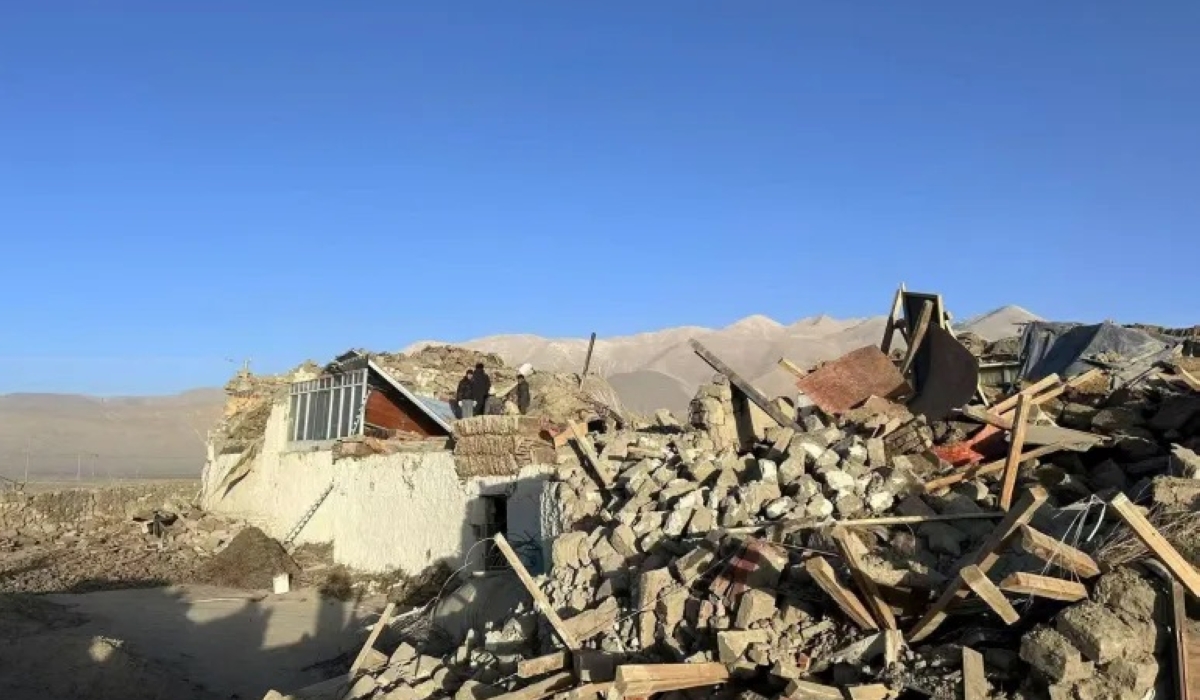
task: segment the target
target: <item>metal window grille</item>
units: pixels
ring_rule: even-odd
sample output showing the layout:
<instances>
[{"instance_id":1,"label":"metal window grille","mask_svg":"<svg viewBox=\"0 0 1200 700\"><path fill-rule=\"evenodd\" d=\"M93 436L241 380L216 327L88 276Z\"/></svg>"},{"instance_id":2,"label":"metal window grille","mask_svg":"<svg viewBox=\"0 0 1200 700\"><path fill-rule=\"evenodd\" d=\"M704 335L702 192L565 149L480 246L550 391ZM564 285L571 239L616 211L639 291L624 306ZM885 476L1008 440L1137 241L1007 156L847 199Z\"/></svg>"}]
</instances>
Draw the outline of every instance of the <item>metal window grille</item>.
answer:
<instances>
[{"instance_id":1,"label":"metal window grille","mask_svg":"<svg viewBox=\"0 0 1200 700\"><path fill-rule=\"evenodd\" d=\"M290 387L289 410L289 439L293 442L334 440L363 434L363 416L367 394L368 368L326 376L312 380L294 383Z\"/></svg>"}]
</instances>

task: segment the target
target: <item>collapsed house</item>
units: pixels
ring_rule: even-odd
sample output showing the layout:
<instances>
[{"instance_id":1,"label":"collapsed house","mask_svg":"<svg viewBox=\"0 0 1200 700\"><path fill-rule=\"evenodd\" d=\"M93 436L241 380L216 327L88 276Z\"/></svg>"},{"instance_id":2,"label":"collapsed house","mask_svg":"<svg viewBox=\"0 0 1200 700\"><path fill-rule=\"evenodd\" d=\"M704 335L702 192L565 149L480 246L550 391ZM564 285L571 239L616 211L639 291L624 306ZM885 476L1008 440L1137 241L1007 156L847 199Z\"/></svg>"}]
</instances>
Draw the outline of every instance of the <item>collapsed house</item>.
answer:
<instances>
[{"instance_id":1,"label":"collapsed house","mask_svg":"<svg viewBox=\"0 0 1200 700\"><path fill-rule=\"evenodd\" d=\"M933 698L1063 700L1189 697L1190 634L1184 596L1200 596L1200 455L1200 383L1180 354L1170 354L1130 380L1125 370L1142 358L1108 357L1068 377L1051 374L1008 391L982 391L978 360L953 336L939 302L926 296L903 320L894 317L882 348L869 346L797 377L801 405L764 396L698 342L692 347L721 377L699 389L684 425L661 411L651 426L576 425L559 441L545 499L550 569L540 577L500 533L491 538L528 593L529 605L450 640L425 633L426 615L385 610L348 674L291 694L296 698L433 698L522 700L619 697L844 699ZM909 345L892 364L885 355L894 331ZM768 426L750 419L750 405L770 418Z\"/></svg>"},{"instance_id":2,"label":"collapsed house","mask_svg":"<svg viewBox=\"0 0 1200 700\"><path fill-rule=\"evenodd\" d=\"M541 416L485 415L457 422L447 400L463 371L478 361L490 364L496 385L516 375L495 357L447 348L432 348L408 358L351 351L321 368L309 363L281 377L254 377L243 371L227 388L230 397L224 424L209 437L209 457L203 472L201 505L209 511L247 519L285 544L332 543L335 562L363 572L403 571L412 575L438 563L475 568L487 566L491 537L498 533L533 542L542 542L542 491L555 457L547 414L603 421L604 381L590 376L586 382L539 372L532 376ZM440 392L440 398L411 387Z\"/></svg>"}]
</instances>

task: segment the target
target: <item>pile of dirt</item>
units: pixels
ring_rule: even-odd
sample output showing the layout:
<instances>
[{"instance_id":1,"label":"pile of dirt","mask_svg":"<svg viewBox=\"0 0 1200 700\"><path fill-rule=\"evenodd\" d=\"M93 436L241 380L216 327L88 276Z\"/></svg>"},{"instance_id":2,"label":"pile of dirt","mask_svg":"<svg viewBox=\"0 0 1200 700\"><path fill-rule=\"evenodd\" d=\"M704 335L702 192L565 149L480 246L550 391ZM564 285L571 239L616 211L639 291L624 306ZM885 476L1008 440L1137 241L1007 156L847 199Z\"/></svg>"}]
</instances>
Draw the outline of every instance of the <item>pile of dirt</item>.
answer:
<instances>
[{"instance_id":1,"label":"pile of dirt","mask_svg":"<svg viewBox=\"0 0 1200 700\"><path fill-rule=\"evenodd\" d=\"M198 581L218 586L247 589L271 589L275 575L287 573L297 577L301 570L280 544L255 527L249 527L238 533L224 550L203 564L197 574Z\"/></svg>"}]
</instances>

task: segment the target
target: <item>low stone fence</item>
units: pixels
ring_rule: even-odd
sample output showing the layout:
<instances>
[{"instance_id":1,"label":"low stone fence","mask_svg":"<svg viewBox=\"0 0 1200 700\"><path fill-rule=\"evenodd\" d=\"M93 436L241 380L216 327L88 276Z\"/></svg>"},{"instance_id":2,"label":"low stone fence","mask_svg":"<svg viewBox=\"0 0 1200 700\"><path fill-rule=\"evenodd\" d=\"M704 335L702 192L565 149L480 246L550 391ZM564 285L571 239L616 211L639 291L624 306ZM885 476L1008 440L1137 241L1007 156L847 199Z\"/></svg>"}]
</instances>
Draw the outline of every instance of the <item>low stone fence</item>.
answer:
<instances>
[{"instance_id":1,"label":"low stone fence","mask_svg":"<svg viewBox=\"0 0 1200 700\"><path fill-rule=\"evenodd\" d=\"M0 533L18 531L51 533L63 527L73 528L97 520L125 520L138 513L157 509L180 513L186 511L194 501L198 491L198 481L181 481L174 482L159 482L31 492L11 491L0 493Z\"/></svg>"}]
</instances>

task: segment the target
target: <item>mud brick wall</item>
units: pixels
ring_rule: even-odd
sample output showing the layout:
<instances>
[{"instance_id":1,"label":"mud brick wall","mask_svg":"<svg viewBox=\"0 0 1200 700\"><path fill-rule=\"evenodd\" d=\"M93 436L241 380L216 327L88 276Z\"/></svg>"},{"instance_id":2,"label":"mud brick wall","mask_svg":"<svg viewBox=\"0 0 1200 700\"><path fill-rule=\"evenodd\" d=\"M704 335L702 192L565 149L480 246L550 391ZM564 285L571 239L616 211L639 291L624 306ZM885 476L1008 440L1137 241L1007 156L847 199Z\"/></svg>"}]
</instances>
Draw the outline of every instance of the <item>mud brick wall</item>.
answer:
<instances>
[{"instance_id":1,"label":"mud brick wall","mask_svg":"<svg viewBox=\"0 0 1200 700\"><path fill-rule=\"evenodd\" d=\"M0 531L30 531L53 532L62 527L78 527L97 520L125 520L139 512L157 509L179 512L188 508L197 494L198 483L188 481L175 483L157 483L36 492L7 492L0 494Z\"/></svg>"}]
</instances>

